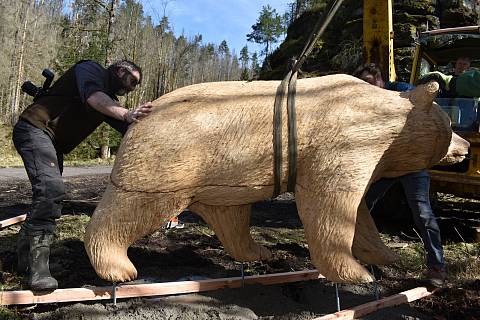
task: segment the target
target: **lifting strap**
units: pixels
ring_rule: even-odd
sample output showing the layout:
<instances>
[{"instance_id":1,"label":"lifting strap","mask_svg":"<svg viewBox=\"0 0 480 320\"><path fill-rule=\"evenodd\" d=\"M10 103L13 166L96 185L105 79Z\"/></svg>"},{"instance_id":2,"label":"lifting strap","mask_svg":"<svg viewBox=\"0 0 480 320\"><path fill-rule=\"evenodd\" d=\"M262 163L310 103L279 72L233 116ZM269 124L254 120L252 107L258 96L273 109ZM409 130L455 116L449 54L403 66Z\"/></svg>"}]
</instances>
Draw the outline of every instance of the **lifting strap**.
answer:
<instances>
[{"instance_id":1,"label":"lifting strap","mask_svg":"<svg viewBox=\"0 0 480 320\"><path fill-rule=\"evenodd\" d=\"M287 102L288 150L288 171L287 192L295 192L297 161L297 141L296 118L295 102L296 90L296 82L300 68L313 49L315 44L319 38L324 32L343 1L343 0L332 0L324 14L317 22L309 38L298 59L292 61L289 67L289 71L278 87L276 93L274 105L273 138L274 160L274 186L273 199L280 194L281 187L282 148L282 107L284 97L288 87Z\"/></svg>"}]
</instances>

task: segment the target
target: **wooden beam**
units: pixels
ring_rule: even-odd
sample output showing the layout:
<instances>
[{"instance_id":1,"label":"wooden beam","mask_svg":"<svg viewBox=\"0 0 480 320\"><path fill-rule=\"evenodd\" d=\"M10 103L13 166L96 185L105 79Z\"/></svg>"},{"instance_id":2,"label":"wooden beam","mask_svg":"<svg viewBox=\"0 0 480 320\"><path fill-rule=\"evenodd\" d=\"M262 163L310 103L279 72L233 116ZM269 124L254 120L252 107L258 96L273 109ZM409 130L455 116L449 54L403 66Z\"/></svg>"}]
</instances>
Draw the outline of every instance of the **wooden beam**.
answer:
<instances>
[{"instance_id":1,"label":"wooden beam","mask_svg":"<svg viewBox=\"0 0 480 320\"><path fill-rule=\"evenodd\" d=\"M424 287L418 287L413 289L396 294L385 298L360 305L355 307L319 317L311 320L340 320L338 319L345 320L356 319L381 309L398 305L409 302L426 297L431 295L434 291L430 292Z\"/></svg>"},{"instance_id":2,"label":"wooden beam","mask_svg":"<svg viewBox=\"0 0 480 320\"><path fill-rule=\"evenodd\" d=\"M480 227L476 227L478 228L473 228L475 229L474 234L475 232L475 241L476 243L480 243Z\"/></svg>"},{"instance_id":3,"label":"wooden beam","mask_svg":"<svg viewBox=\"0 0 480 320\"><path fill-rule=\"evenodd\" d=\"M213 279L194 281L184 281L146 284L118 285L116 291L116 298L128 298L148 296L159 296L200 292L228 288L237 288L242 287L242 281L244 285L257 284L267 285L303 281L324 278L317 270L302 271L252 276L246 276L243 281L241 277ZM51 292L13 291L6 291L0 292L0 305L12 305L35 304L65 302L99 300L112 299L112 286L108 287L77 288L65 289L58 289Z\"/></svg>"},{"instance_id":4,"label":"wooden beam","mask_svg":"<svg viewBox=\"0 0 480 320\"><path fill-rule=\"evenodd\" d=\"M17 223L25 221L27 215L26 214L22 214L24 215L21 215L11 218L1 221L0 222L0 228L3 228Z\"/></svg>"}]
</instances>

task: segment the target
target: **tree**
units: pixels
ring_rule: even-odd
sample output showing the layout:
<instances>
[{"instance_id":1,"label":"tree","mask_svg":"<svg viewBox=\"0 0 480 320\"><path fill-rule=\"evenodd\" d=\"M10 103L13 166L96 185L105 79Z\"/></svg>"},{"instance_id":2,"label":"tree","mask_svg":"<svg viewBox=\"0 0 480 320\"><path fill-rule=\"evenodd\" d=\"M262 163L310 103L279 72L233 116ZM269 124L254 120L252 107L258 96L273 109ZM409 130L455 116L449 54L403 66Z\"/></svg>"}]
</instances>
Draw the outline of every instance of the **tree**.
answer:
<instances>
[{"instance_id":1,"label":"tree","mask_svg":"<svg viewBox=\"0 0 480 320\"><path fill-rule=\"evenodd\" d=\"M4 76L0 78L0 123L13 123L26 106L31 103L32 98L18 91L23 81L30 80L39 86L44 80L40 73L43 68L48 68L55 72L57 78L79 60L90 59L106 65L110 62L125 59L134 61L143 68L142 84L134 91L120 98L120 103L129 109L143 102L152 100L177 88L195 83L224 80L237 80L241 78L242 66L246 66L248 75L243 76L248 79L251 71L248 65L248 49L241 58L231 51L226 41L222 41L221 45L212 43L202 44L202 35L192 37L176 36L166 14L166 6L174 0L160 0L163 7L163 14L157 14L157 20L145 15L140 0L0 0L0 54L0 71ZM101 149L104 158L108 156L108 146L115 150L118 146L121 137L108 126L103 125L67 156L66 159L84 159L98 156Z\"/></svg>"},{"instance_id":2,"label":"tree","mask_svg":"<svg viewBox=\"0 0 480 320\"><path fill-rule=\"evenodd\" d=\"M326 0L294 0L296 1L286 4L289 9L285 14L284 20L287 26L297 19L306 11L316 7L326 6Z\"/></svg>"},{"instance_id":3,"label":"tree","mask_svg":"<svg viewBox=\"0 0 480 320\"><path fill-rule=\"evenodd\" d=\"M306 0L297 0L295 1L287 4L287 7L290 9L286 12L285 17L285 24L288 26L293 23L296 19L298 19L301 14L305 9Z\"/></svg>"},{"instance_id":4,"label":"tree","mask_svg":"<svg viewBox=\"0 0 480 320\"><path fill-rule=\"evenodd\" d=\"M91 59L101 63L105 62L107 53L106 46L108 39L108 23L111 17L107 15L108 9L107 4L101 1L85 0L75 0L72 4L72 8L70 16L63 23L64 32L62 34L62 45L55 60L55 69L61 73L64 72L74 64L83 59Z\"/></svg>"},{"instance_id":5,"label":"tree","mask_svg":"<svg viewBox=\"0 0 480 320\"><path fill-rule=\"evenodd\" d=\"M22 17L23 23L23 27L21 29L17 29L17 33L20 33L20 41L19 48L18 52L14 52L19 55L18 56L16 65L17 69L16 74L16 78L14 82L13 91L11 97L11 113L12 117L11 122L13 126L16 123L17 119L20 102L20 96L21 94L20 89L21 85L21 81L23 77L24 67L24 57L26 46L27 30L29 15L33 2L29 2L25 3L25 10Z\"/></svg>"},{"instance_id":6,"label":"tree","mask_svg":"<svg viewBox=\"0 0 480 320\"><path fill-rule=\"evenodd\" d=\"M111 64L113 61L112 57L113 51L112 49L114 45L114 31L115 17L117 9L119 5L119 0L111 0L108 9L107 8L108 15L107 32L105 48L105 65Z\"/></svg>"},{"instance_id":7,"label":"tree","mask_svg":"<svg viewBox=\"0 0 480 320\"><path fill-rule=\"evenodd\" d=\"M276 43L281 35L284 33L284 27L281 15L277 14L276 10L267 5L262 7L259 18L257 20L256 24L252 25L252 33L247 34L247 41L254 42L265 46L263 53L266 58L269 54L272 43Z\"/></svg>"},{"instance_id":8,"label":"tree","mask_svg":"<svg viewBox=\"0 0 480 320\"><path fill-rule=\"evenodd\" d=\"M246 68L248 66L249 58L250 60L249 55L247 44L241 49L240 53L240 57L241 65L242 69Z\"/></svg>"},{"instance_id":9,"label":"tree","mask_svg":"<svg viewBox=\"0 0 480 320\"><path fill-rule=\"evenodd\" d=\"M248 80L250 77L248 67L248 63L250 59L247 45L246 45L241 49L240 53L240 57L241 65L242 72L240 78L242 80Z\"/></svg>"},{"instance_id":10,"label":"tree","mask_svg":"<svg viewBox=\"0 0 480 320\"><path fill-rule=\"evenodd\" d=\"M225 39L220 44L218 48L218 52L221 60L222 61L221 63L219 80L226 81L224 80L229 80L230 74L230 57L231 59L230 51L229 47Z\"/></svg>"},{"instance_id":11,"label":"tree","mask_svg":"<svg viewBox=\"0 0 480 320\"><path fill-rule=\"evenodd\" d=\"M115 38L116 28L115 28L117 13L120 0L76 0L73 4L72 15L71 19L65 22L65 27L67 31L64 33L65 39L57 61L57 68L64 71L80 60L85 59L91 59L104 64L105 66L111 63L115 60ZM99 145L101 158L105 159L110 157L110 149L111 137L114 131L108 126L102 125L85 141L84 145L94 146ZM74 153L71 157L76 157Z\"/></svg>"},{"instance_id":12,"label":"tree","mask_svg":"<svg viewBox=\"0 0 480 320\"><path fill-rule=\"evenodd\" d=\"M241 69L237 55L234 53L232 56L230 64L229 72L229 76L227 80L240 80L242 75L241 76L240 69Z\"/></svg>"},{"instance_id":13,"label":"tree","mask_svg":"<svg viewBox=\"0 0 480 320\"><path fill-rule=\"evenodd\" d=\"M252 78L256 78L258 76L260 69L260 67L258 61L258 56L256 52L254 53L253 54L251 60L251 68Z\"/></svg>"}]
</instances>

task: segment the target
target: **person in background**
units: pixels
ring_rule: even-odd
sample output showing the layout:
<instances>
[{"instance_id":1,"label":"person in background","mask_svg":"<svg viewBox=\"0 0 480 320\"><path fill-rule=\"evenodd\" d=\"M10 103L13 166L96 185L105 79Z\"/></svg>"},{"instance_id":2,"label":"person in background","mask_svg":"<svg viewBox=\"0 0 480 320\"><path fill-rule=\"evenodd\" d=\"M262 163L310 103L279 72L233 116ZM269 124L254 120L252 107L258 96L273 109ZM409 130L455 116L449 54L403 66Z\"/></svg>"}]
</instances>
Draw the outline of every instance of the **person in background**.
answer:
<instances>
[{"instance_id":1,"label":"person in background","mask_svg":"<svg viewBox=\"0 0 480 320\"><path fill-rule=\"evenodd\" d=\"M390 188L397 182L401 183L404 190L408 205L412 213L415 225L419 231L426 253L427 263L426 279L429 284L435 287L442 287L446 279L445 264L441 239L440 230L430 204L429 194L430 178L427 170L421 170L396 178L384 178L372 184L365 196L367 206L371 211L378 200L382 198ZM408 91L414 89L413 85L403 82L384 82L380 69L374 64L365 64L357 69L353 75L369 83L385 89L394 88L398 91Z\"/></svg>"},{"instance_id":2,"label":"person in background","mask_svg":"<svg viewBox=\"0 0 480 320\"><path fill-rule=\"evenodd\" d=\"M32 188L32 202L31 209L19 232L17 241L18 271L26 276L26 283L32 290L52 290L58 287L58 281L51 276L49 265L50 248L56 226L56 220L61 216L62 204L65 194L65 187L62 179L63 165L63 155L69 153L101 124L106 122L123 134L131 124L137 122L151 112L152 104L148 102L131 111L123 107L118 102L117 96L122 96L135 89L142 79L142 69L132 62L124 60L116 62L106 69L94 61L86 60L77 63L69 69L45 92L34 98L34 102L23 111L13 130L13 142L24 163Z\"/></svg>"},{"instance_id":3,"label":"person in background","mask_svg":"<svg viewBox=\"0 0 480 320\"><path fill-rule=\"evenodd\" d=\"M377 65L373 63L367 63L357 68L353 75L356 77L361 79L371 84L388 90L397 91L409 91L414 89L414 86L409 83L403 82L396 82L398 81L391 82L389 81L385 82L382 75L381 71Z\"/></svg>"},{"instance_id":4,"label":"person in background","mask_svg":"<svg viewBox=\"0 0 480 320\"><path fill-rule=\"evenodd\" d=\"M480 71L473 69L464 72L458 75L448 75L438 71L429 72L417 80L417 85L426 83L432 81L436 81L440 87L440 91L437 97L446 98L465 98L480 97Z\"/></svg>"},{"instance_id":5,"label":"person in background","mask_svg":"<svg viewBox=\"0 0 480 320\"><path fill-rule=\"evenodd\" d=\"M460 75L466 71L470 69L471 64L471 60L469 57L463 56L462 57L458 57L455 62L454 67L453 73L451 75L457 76Z\"/></svg>"}]
</instances>

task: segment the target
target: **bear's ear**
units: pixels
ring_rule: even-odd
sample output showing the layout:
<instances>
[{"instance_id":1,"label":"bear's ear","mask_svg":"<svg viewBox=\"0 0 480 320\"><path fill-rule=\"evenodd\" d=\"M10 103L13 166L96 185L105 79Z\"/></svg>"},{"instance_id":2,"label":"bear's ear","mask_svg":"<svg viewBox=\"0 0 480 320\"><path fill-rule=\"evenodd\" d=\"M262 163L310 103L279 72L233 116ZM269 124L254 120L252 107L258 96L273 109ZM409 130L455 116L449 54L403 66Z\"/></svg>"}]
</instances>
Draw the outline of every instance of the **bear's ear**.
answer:
<instances>
[{"instance_id":1,"label":"bear's ear","mask_svg":"<svg viewBox=\"0 0 480 320\"><path fill-rule=\"evenodd\" d=\"M425 84L418 85L414 90L407 92L403 95L406 99L408 97L412 104L417 107L424 107L430 110L433 102L437 95L439 89L439 85L436 81L431 81Z\"/></svg>"}]
</instances>

